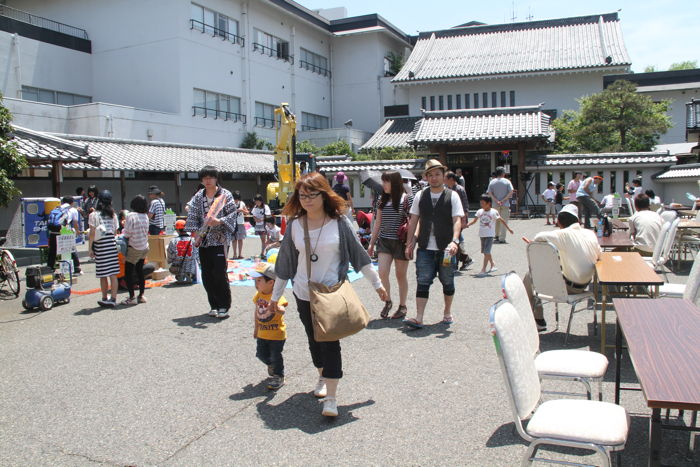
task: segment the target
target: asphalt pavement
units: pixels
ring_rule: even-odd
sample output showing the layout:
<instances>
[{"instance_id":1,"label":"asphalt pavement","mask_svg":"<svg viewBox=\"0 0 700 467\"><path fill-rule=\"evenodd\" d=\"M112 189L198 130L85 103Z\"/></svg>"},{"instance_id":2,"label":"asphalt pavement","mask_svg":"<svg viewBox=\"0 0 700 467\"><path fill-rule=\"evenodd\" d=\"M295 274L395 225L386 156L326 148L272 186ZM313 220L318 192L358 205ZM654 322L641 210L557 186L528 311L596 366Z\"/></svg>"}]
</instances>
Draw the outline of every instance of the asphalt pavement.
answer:
<instances>
[{"instance_id":1,"label":"asphalt pavement","mask_svg":"<svg viewBox=\"0 0 700 467\"><path fill-rule=\"evenodd\" d=\"M0 466L87 466L99 464L120 466L327 465L441 465L518 466L528 444L517 435L488 326L488 308L501 297L501 275L513 269L522 276L527 268L523 235L530 237L546 227L543 219L510 220L516 234L492 248L498 271L484 278L475 277L481 265L477 227L465 231L469 253L476 263L456 279L457 289L453 307L454 325L442 325L442 296L439 281L433 284L423 330L409 330L398 321L374 319L368 329L342 341L345 375L338 389L339 416L333 421L320 416L321 406L311 393L317 378L290 288L287 316L288 338L284 352L287 382L277 393L265 389L266 369L254 356L252 287L231 286L234 306L226 321L210 317L202 285L180 287L171 285L146 290L147 304L113 309L98 308L99 294L73 296L71 302L45 312L24 312L19 300L4 296L0 304ZM622 460L624 465L646 465L649 412L640 392L624 392L621 403L631 415L630 435ZM700 465L700 453L688 460L688 433L664 432L663 463L682 466ZM599 338L593 335L591 310L576 314L568 348L598 349ZM562 348L564 323L555 332L553 305L544 307L549 329L541 335L543 349ZM352 284L375 319L383 307L369 283L362 278ZM596 464L599 458L582 451L560 448L542 454ZM87 263L75 289L80 291L98 287L93 263ZM409 317L415 315L415 266L409 265ZM614 361L610 365L604 385L604 401L613 400ZM580 390L574 383L545 382L545 389ZM623 382L637 381L628 358L623 361ZM244 250L250 256L258 251L258 239L246 239ZM690 269L687 263L679 276L666 274L669 281L684 282ZM607 326L612 339L614 313L609 314ZM393 302L398 305L394 281Z\"/></svg>"}]
</instances>

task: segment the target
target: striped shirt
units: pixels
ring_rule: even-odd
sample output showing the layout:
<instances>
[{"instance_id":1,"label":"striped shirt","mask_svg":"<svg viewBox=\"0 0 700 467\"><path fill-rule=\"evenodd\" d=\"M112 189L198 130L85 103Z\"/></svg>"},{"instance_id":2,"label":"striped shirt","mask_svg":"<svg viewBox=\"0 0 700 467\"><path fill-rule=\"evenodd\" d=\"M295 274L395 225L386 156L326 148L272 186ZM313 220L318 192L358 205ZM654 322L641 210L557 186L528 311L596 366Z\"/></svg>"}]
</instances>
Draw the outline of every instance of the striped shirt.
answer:
<instances>
[{"instance_id":1,"label":"striped shirt","mask_svg":"<svg viewBox=\"0 0 700 467\"><path fill-rule=\"evenodd\" d=\"M133 212L128 214L123 232L125 237L129 238L129 246L130 246L137 250L144 250L148 249L148 234L149 220L147 214Z\"/></svg>"},{"instance_id":2,"label":"striped shirt","mask_svg":"<svg viewBox=\"0 0 700 467\"><path fill-rule=\"evenodd\" d=\"M153 217L151 218L149 223L162 229L164 226L165 203L162 198L155 198L151 203L149 210L149 213L153 213Z\"/></svg>"},{"instance_id":3,"label":"striped shirt","mask_svg":"<svg viewBox=\"0 0 700 467\"><path fill-rule=\"evenodd\" d=\"M405 220L407 216L409 206L411 205L412 199L405 194L403 194L401 198L401 205L397 211L394 207L390 198L382 209L380 203L381 220L379 236L382 238L391 239L398 239L398 229Z\"/></svg>"}]
</instances>

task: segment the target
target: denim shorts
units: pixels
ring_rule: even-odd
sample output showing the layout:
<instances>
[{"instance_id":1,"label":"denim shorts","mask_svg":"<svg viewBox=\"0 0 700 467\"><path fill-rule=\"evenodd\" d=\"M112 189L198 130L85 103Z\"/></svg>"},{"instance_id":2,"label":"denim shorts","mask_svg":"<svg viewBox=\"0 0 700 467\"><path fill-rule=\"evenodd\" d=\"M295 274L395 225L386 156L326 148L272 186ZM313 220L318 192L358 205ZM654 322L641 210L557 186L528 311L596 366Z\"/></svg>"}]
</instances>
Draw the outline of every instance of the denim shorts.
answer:
<instances>
[{"instance_id":1,"label":"denim shorts","mask_svg":"<svg viewBox=\"0 0 700 467\"><path fill-rule=\"evenodd\" d=\"M494 237L480 237L481 243L481 253L484 254L491 254L491 249L494 241Z\"/></svg>"},{"instance_id":2,"label":"denim shorts","mask_svg":"<svg viewBox=\"0 0 700 467\"><path fill-rule=\"evenodd\" d=\"M417 282L416 297L421 298L428 298L430 287L436 275L437 275L443 287L443 294L447 296L453 296L455 291L454 282L454 269L452 264L457 256L453 256L449 265L443 265L444 252L440 250L439 251L429 250L418 248L416 259L416 272Z\"/></svg>"}]
</instances>

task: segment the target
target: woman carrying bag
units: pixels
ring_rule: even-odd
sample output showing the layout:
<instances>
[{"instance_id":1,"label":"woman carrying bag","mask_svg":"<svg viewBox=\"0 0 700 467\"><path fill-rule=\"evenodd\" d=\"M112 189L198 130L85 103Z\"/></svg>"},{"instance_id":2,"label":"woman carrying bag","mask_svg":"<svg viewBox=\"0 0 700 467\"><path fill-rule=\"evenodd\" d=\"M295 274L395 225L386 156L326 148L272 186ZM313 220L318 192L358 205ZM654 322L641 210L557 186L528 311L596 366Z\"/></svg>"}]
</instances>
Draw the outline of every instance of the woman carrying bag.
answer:
<instances>
[{"instance_id":1,"label":"woman carrying bag","mask_svg":"<svg viewBox=\"0 0 700 467\"><path fill-rule=\"evenodd\" d=\"M117 276L120 270L115 236L118 226L118 220L112 205L112 195L110 191L104 190L99 194L96 209L90 214L89 221L90 230L89 239L89 256L94 259L96 264L96 277L100 278L102 297L98 302L99 306L115 308L118 289ZM107 296L111 289L111 297Z\"/></svg>"},{"instance_id":2,"label":"woman carrying bag","mask_svg":"<svg viewBox=\"0 0 700 467\"><path fill-rule=\"evenodd\" d=\"M369 257L357 238L350 222L343 213L346 209L344 200L334 193L323 175L315 172L303 176L297 181L294 192L282 212L290 219L275 265L277 277L270 305L270 310L277 313L277 302L282 295L289 279L293 279L293 289L300 318L304 325L314 366L318 369L320 377L314 391L315 397L323 398L323 415L333 417L337 416L336 390L342 371L341 349L339 340L328 341L317 336L322 313L328 310L311 309L311 301L316 298L319 283L332 288L342 283L341 289L351 287L345 282L350 264L371 282L381 300L386 302L387 294L371 264Z\"/></svg>"}]
</instances>

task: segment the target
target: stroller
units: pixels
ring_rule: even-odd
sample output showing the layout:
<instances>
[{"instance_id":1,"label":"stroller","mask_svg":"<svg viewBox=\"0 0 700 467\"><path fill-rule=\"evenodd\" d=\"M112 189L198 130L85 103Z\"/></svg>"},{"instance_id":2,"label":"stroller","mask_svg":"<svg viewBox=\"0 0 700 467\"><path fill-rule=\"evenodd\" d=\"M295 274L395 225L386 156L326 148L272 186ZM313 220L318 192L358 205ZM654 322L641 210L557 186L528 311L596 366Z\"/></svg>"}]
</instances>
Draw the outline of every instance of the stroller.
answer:
<instances>
[{"instance_id":1,"label":"stroller","mask_svg":"<svg viewBox=\"0 0 700 467\"><path fill-rule=\"evenodd\" d=\"M371 237L371 227L373 218L373 214L358 210L356 214L356 219L359 229L357 232L362 246L366 249L368 248Z\"/></svg>"}]
</instances>

